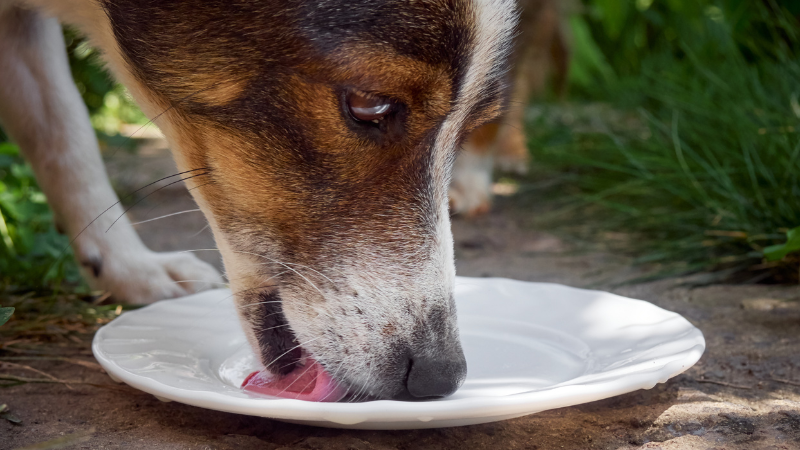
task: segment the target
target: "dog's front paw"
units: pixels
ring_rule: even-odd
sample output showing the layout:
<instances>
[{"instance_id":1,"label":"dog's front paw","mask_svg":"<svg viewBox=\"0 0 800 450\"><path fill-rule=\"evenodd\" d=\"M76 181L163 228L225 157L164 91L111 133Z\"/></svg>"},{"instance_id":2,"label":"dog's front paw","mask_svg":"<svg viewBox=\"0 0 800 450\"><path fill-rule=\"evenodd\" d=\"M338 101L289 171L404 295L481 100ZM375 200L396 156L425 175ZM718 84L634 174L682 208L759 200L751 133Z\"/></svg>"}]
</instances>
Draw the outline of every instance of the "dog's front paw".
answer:
<instances>
[{"instance_id":1,"label":"dog's front paw","mask_svg":"<svg viewBox=\"0 0 800 450\"><path fill-rule=\"evenodd\" d=\"M116 301L138 304L148 304L159 300L174 298L209 289L222 286L222 280L218 270L189 253L157 253L146 250L122 254L118 253L103 259L94 258L82 259L80 262L85 272L85 277L93 288L110 292Z\"/></svg>"},{"instance_id":2,"label":"dog's front paw","mask_svg":"<svg viewBox=\"0 0 800 450\"><path fill-rule=\"evenodd\" d=\"M452 180L449 190L449 197L451 213L464 215L472 217L487 213L490 209L492 194L492 157L487 155L479 155L469 151L467 149L459 154L454 167Z\"/></svg>"}]
</instances>

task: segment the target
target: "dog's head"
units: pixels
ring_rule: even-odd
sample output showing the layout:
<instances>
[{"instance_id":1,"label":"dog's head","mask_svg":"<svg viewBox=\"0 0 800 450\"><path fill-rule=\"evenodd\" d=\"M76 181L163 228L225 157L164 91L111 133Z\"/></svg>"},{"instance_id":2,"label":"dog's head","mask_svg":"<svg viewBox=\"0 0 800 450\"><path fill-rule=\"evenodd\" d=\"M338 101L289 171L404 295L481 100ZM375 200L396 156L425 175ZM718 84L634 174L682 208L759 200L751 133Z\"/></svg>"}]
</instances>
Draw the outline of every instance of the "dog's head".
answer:
<instances>
[{"instance_id":1,"label":"dog's head","mask_svg":"<svg viewBox=\"0 0 800 450\"><path fill-rule=\"evenodd\" d=\"M156 122L170 139L180 168L193 178L187 183L209 219L222 254L246 334L269 371L283 374L297 369L299 359L312 356L339 383L357 393L382 398L443 396L456 391L465 377L466 365L459 341L453 296L454 266L447 196L451 165L460 142L468 131L498 116L502 106L504 64L516 13L510 0L244 0L228 1L102 0L121 56L147 101L167 111Z\"/></svg>"}]
</instances>

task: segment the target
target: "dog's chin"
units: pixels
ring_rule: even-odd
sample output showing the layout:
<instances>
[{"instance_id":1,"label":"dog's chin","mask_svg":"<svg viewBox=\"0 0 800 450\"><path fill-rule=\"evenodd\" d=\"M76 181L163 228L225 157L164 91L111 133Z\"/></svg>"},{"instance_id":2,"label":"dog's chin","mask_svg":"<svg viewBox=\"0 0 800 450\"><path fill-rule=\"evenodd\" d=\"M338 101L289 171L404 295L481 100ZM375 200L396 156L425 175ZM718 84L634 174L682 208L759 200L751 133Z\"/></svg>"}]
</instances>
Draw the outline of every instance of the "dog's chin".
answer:
<instances>
[{"instance_id":1,"label":"dog's chin","mask_svg":"<svg viewBox=\"0 0 800 450\"><path fill-rule=\"evenodd\" d=\"M266 370L253 373L244 380L242 388L248 391L270 396L317 402L332 402L339 401L347 395L347 389L330 375L325 368L303 349L301 358L293 367L291 371L283 374L274 374Z\"/></svg>"}]
</instances>

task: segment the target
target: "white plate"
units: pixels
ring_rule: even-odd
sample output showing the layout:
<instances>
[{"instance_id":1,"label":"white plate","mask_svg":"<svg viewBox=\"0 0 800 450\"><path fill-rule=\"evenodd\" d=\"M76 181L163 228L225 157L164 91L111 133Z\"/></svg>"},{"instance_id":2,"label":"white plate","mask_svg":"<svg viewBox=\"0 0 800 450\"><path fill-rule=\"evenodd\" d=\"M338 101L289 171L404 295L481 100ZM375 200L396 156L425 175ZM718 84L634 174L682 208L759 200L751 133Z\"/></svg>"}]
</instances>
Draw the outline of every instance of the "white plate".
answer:
<instances>
[{"instance_id":1,"label":"white plate","mask_svg":"<svg viewBox=\"0 0 800 450\"><path fill-rule=\"evenodd\" d=\"M610 397L643 388L648 389L688 369L700 358L706 346L702 333L682 317L648 303L603 292L577 289L553 284L458 277L456 284L456 298L462 342L468 365L468 376L462 388L449 398L423 402L377 401L358 403L317 403L298 400L257 397L238 388L246 375L259 368L239 326L228 290L210 291L175 300L164 301L126 313L99 330L93 341L93 353L112 378L164 399L217 410L321 426L368 429L408 429L467 425L501 420Z\"/></svg>"}]
</instances>

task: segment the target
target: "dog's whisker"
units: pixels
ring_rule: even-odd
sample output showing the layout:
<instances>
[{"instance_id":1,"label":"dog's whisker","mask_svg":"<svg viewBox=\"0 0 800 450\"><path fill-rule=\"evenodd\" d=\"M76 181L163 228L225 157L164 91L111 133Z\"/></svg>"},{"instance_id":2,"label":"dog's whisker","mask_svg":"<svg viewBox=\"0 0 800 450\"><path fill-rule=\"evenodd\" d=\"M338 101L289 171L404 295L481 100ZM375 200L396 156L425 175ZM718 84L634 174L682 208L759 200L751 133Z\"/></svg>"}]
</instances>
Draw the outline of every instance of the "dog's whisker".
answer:
<instances>
[{"instance_id":1,"label":"dog's whisker","mask_svg":"<svg viewBox=\"0 0 800 450\"><path fill-rule=\"evenodd\" d=\"M297 364L298 361L294 361L284 365L276 369L276 371L279 371L283 369L284 368L289 367L293 365Z\"/></svg>"},{"instance_id":2,"label":"dog's whisker","mask_svg":"<svg viewBox=\"0 0 800 450\"><path fill-rule=\"evenodd\" d=\"M285 270L268 278L268 280L275 278L287 273L291 272L291 270ZM237 279L251 278L255 277L262 276L261 274L255 274L253 275L247 275Z\"/></svg>"},{"instance_id":3,"label":"dog's whisker","mask_svg":"<svg viewBox=\"0 0 800 450\"><path fill-rule=\"evenodd\" d=\"M222 274L223 278L224 278L230 282L235 279L236 280L240 280L258 277L261 274L246 275L239 277L234 278L230 278L226 272ZM207 251L220 252L220 249L209 248L207 249L194 249L177 251L174 253L191 253L196 252ZM264 281L268 281L276 277L289 272L289 270L278 273ZM245 292L244 290L239 292Z\"/></svg>"},{"instance_id":4,"label":"dog's whisker","mask_svg":"<svg viewBox=\"0 0 800 450\"><path fill-rule=\"evenodd\" d=\"M270 261L265 263L261 263L260 265L276 264L296 266L310 270L318 274L323 277L328 281L336 288L336 284L328 277L322 273L317 270L305 265L294 263L282 262L274 261Z\"/></svg>"},{"instance_id":5,"label":"dog's whisker","mask_svg":"<svg viewBox=\"0 0 800 450\"><path fill-rule=\"evenodd\" d=\"M173 281L174 284L187 283L191 283L196 282L214 284L225 286L228 286L228 283L220 282L215 282L204 280L180 280L178 281Z\"/></svg>"},{"instance_id":6,"label":"dog's whisker","mask_svg":"<svg viewBox=\"0 0 800 450\"><path fill-rule=\"evenodd\" d=\"M201 234L201 233L209 228L210 228L210 224L207 224L196 233L188 237L190 238L190 239L195 237Z\"/></svg>"},{"instance_id":7,"label":"dog's whisker","mask_svg":"<svg viewBox=\"0 0 800 450\"><path fill-rule=\"evenodd\" d=\"M256 274L245 274L240 276L232 277L228 277L227 274L223 277L228 280L228 282L245 280L250 279L263 277L263 274L258 273ZM271 280L279 276L288 272L289 271L284 271L272 276L263 281Z\"/></svg>"},{"instance_id":8,"label":"dog's whisker","mask_svg":"<svg viewBox=\"0 0 800 450\"><path fill-rule=\"evenodd\" d=\"M264 280L264 284L251 288L240 290L232 293L228 296L220 300L220 302L224 301L233 297L240 294L251 291L274 287L278 287L278 284L266 284L267 282L280 275L289 271L285 271L271 277L266 280ZM260 304L275 303L282 303L279 299L278 301L258 302L250 304L244 305L236 305L237 308L242 308L256 305ZM251 278L252 276L241 277L244 278Z\"/></svg>"},{"instance_id":9,"label":"dog's whisker","mask_svg":"<svg viewBox=\"0 0 800 450\"><path fill-rule=\"evenodd\" d=\"M151 125L156 125L155 121L162 117L165 114L183 102L202 92L215 87L220 83L217 82L208 87L203 88L191 93L180 99L176 103L171 105L160 113L150 119L144 124L139 128L129 135L122 145L118 146L117 149L110 156L114 156L119 148L121 148L134 138L134 136L145 128Z\"/></svg>"},{"instance_id":10,"label":"dog's whisker","mask_svg":"<svg viewBox=\"0 0 800 450\"><path fill-rule=\"evenodd\" d=\"M328 277L319 271L309 266L304 265L296 263L287 263L289 262L283 264L298 266L299 267L305 268L314 272L318 274L324 278L328 281L336 288L336 284Z\"/></svg>"},{"instance_id":11,"label":"dog's whisker","mask_svg":"<svg viewBox=\"0 0 800 450\"><path fill-rule=\"evenodd\" d=\"M371 394L370 394L372 382L375 378L373 375L373 369L371 366L368 370L368 374L363 384L364 388L362 392L363 392L363 399L365 400L369 398Z\"/></svg>"},{"instance_id":12,"label":"dog's whisker","mask_svg":"<svg viewBox=\"0 0 800 450\"><path fill-rule=\"evenodd\" d=\"M325 278L328 282L329 281L338 292L339 290L335 283L328 277L319 271L308 266L296 263L291 263L274 260L263 255L256 255L268 260L269 258L270 262L260 264L260 265L277 264L285 266L289 265L298 266L302 268L305 268L314 272ZM299 275L302 277L299 273L295 271Z\"/></svg>"},{"instance_id":13,"label":"dog's whisker","mask_svg":"<svg viewBox=\"0 0 800 450\"><path fill-rule=\"evenodd\" d=\"M343 366L342 361L337 361L337 367L335 372L331 373L329 372L331 378L335 380L339 380L338 376ZM318 401L323 402L334 392L332 391L327 394L321 399ZM348 373L349 373L349 368L345 373L343 377L340 379L345 379Z\"/></svg>"},{"instance_id":14,"label":"dog's whisker","mask_svg":"<svg viewBox=\"0 0 800 450\"><path fill-rule=\"evenodd\" d=\"M296 381L306 374L311 367L309 364L309 368L301 374L301 376L297 378L288 386L282 391L280 392L282 393L287 389L293 385ZM301 392L305 391L312 383L316 382L316 376L315 378L308 382L300 391ZM320 401L324 401L324 398L321 400Z\"/></svg>"},{"instance_id":15,"label":"dog's whisker","mask_svg":"<svg viewBox=\"0 0 800 450\"><path fill-rule=\"evenodd\" d=\"M316 308L312 308L314 312L315 312L320 315L324 315L332 319L335 319L335 317L333 316L328 312L324 310L320 310Z\"/></svg>"},{"instance_id":16,"label":"dog's whisker","mask_svg":"<svg viewBox=\"0 0 800 450\"><path fill-rule=\"evenodd\" d=\"M317 380L318 379L314 378L305 385L300 391L300 392L304 392L311 384L316 382ZM329 393L320 400L319 401L321 402L331 394ZM304 373L300 376L305 375L305 371ZM292 385L294 383L293 381Z\"/></svg>"},{"instance_id":17,"label":"dog's whisker","mask_svg":"<svg viewBox=\"0 0 800 450\"><path fill-rule=\"evenodd\" d=\"M329 392L318 401L323 402L335 391L332 390ZM335 381L336 379L336 375L331 375L331 376ZM337 373L338 375L338 371L337 369ZM308 387L308 386L309 385L305 386Z\"/></svg>"},{"instance_id":18,"label":"dog's whisker","mask_svg":"<svg viewBox=\"0 0 800 450\"><path fill-rule=\"evenodd\" d=\"M292 263L279 261L275 260L264 255L257 255L264 259L268 259L271 263L283 265L290 265L305 268L314 272L325 278L329 282L336 287L335 283L329 278L325 275L315 269L308 266L296 263ZM267 262L263 264L268 264Z\"/></svg>"},{"instance_id":19,"label":"dog's whisker","mask_svg":"<svg viewBox=\"0 0 800 450\"><path fill-rule=\"evenodd\" d=\"M297 380L301 378L311 369L312 365L309 365L304 372L287 386L277 394L275 395L279 397L281 397L279 396L297 382ZM314 380L313 380L307 384L301 391L301 392L311 384L311 382L316 381Z\"/></svg>"},{"instance_id":20,"label":"dog's whisker","mask_svg":"<svg viewBox=\"0 0 800 450\"><path fill-rule=\"evenodd\" d=\"M268 301L252 303L238 306L239 308L243 308L253 306L267 304L282 303L282 301L281 300L277 300L275 301Z\"/></svg>"},{"instance_id":21,"label":"dog's whisker","mask_svg":"<svg viewBox=\"0 0 800 450\"><path fill-rule=\"evenodd\" d=\"M203 167L189 170L166 176L145 185L123 196L116 202L109 206L93 219L73 237L61 251L59 255L47 269L47 273L49 273L57 263L61 260L68 250L82 234L106 213L116 206L121 204L123 200L129 198L142 190L168 179L201 170L205 170L212 171L213 169Z\"/></svg>"},{"instance_id":22,"label":"dog's whisker","mask_svg":"<svg viewBox=\"0 0 800 450\"><path fill-rule=\"evenodd\" d=\"M263 318L265 318L263 319L276 315L281 314L283 313L279 311L279 312L272 313L262 317ZM264 331L266 331L265 329Z\"/></svg>"},{"instance_id":23,"label":"dog's whisker","mask_svg":"<svg viewBox=\"0 0 800 450\"><path fill-rule=\"evenodd\" d=\"M330 376L335 380L345 380L350 372L349 366L345 371L344 375L340 378L336 378L340 375L339 374L344 367L343 361L339 360L337 363L337 367L335 372ZM334 391L331 391L323 397L320 401L325 401L328 397Z\"/></svg>"},{"instance_id":24,"label":"dog's whisker","mask_svg":"<svg viewBox=\"0 0 800 450\"><path fill-rule=\"evenodd\" d=\"M288 269L295 273L302 278L307 282L319 292L324 300L325 296L319 288L312 282L295 269L293 269L287 265L277 261L272 260L276 263L282 265ZM269 258L255 253L238 251L237 253L249 254L267 259L271 259Z\"/></svg>"},{"instance_id":25,"label":"dog's whisker","mask_svg":"<svg viewBox=\"0 0 800 450\"><path fill-rule=\"evenodd\" d=\"M264 329L259 329L259 331L266 332L264 331L268 331L279 328L287 327L289 326L288 322L287 324L283 324L268 328Z\"/></svg>"},{"instance_id":26,"label":"dog's whisker","mask_svg":"<svg viewBox=\"0 0 800 450\"><path fill-rule=\"evenodd\" d=\"M278 287L278 285L271 285L266 284L260 285L255 287L241 290L230 294L230 295L219 300L219 303L234 297L237 295L247 292L252 291L268 288L274 287ZM236 306L236 308L243 308L243 306ZM252 306L250 305L244 305L247 306ZM252 305L259 304L256 303ZM281 301L276 301L279 302Z\"/></svg>"},{"instance_id":27,"label":"dog's whisker","mask_svg":"<svg viewBox=\"0 0 800 450\"><path fill-rule=\"evenodd\" d=\"M267 287L274 287L278 286L277 284L269 285L265 285L261 285L256 287L243 290L232 294L232 296L237 295L241 293L253 290L261 289ZM282 303L281 299L276 301L270 301L258 302L245 305L238 305L237 308L242 308L261 304L278 303ZM289 271L284 271L273 276L263 281L265 283L279 276L288 272ZM242 277L245 278L251 278L249 277Z\"/></svg>"},{"instance_id":28,"label":"dog's whisker","mask_svg":"<svg viewBox=\"0 0 800 450\"><path fill-rule=\"evenodd\" d=\"M141 221L133 223L130 225L134 226L166 218L192 212L200 212L202 211L198 208L199 209L192 209L173 213L154 218Z\"/></svg>"},{"instance_id":29,"label":"dog's whisker","mask_svg":"<svg viewBox=\"0 0 800 450\"><path fill-rule=\"evenodd\" d=\"M205 183L202 184L198 185L197 185L191 188L188 188L187 191L188 192L213 183L214 182L209 182Z\"/></svg>"},{"instance_id":30,"label":"dog's whisker","mask_svg":"<svg viewBox=\"0 0 800 450\"><path fill-rule=\"evenodd\" d=\"M114 220L110 226L106 229L106 233L123 217L134 207L153 194L172 185L194 178L201 176L208 175L211 171L207 172L189 176L185 178L181 178L180 180L171 182L151 192L144 196L140 199L133 203L131 206L124 210L122 214Z\"/></svg>"},{"instance_id":31,"label":"dog's whisker","mask_svg":"<svg viewBox=\"0 0 800 450\"><path fill-rule=\"evenodd\" d=\"M355 403L360 393L363 388L363 384L362 384L353 392L352 392L348 400L349 403Z\"/></svg>"},{"instance_id":32,"label":"dog's whisker","mask_svg":"<svg viewBox=\"0 0 800 450\"><path fill-rule=\"evenodd\" d=\"M240 294L251 291L268 288L273 287L278 287L278 285L274 284L271 285L267 284L263 284L252 288L245 289L235 292L231 293L230 295L219 300L218 303L220 303L233 297Z\"/></svg>"},{"instance_id":33,"label":"dog's whisker","mask_svg":"<svg viewBox=\"0 0 800 450\"><path fill-rule=\"evenodd\" d=\"M268 368L276 362L281 358L297 348L300 348L311 342L315 341L321 338L322 338L322 336L318 336L318 337L308 340L293 347L289 349L280 355L268 364L265 365L265 368Z\"/></svg>"},{"instance_id":34,"label":"dog's whisker","mask_svg":"<svg viewBox=\"0 0 800 450\"><path fill-rule=\"evenodd\" d=\"M367 387L367 383L362 383L362 384L355 396L357 402L360 402L364 397Z\"/></svg>"}]
</instances>

